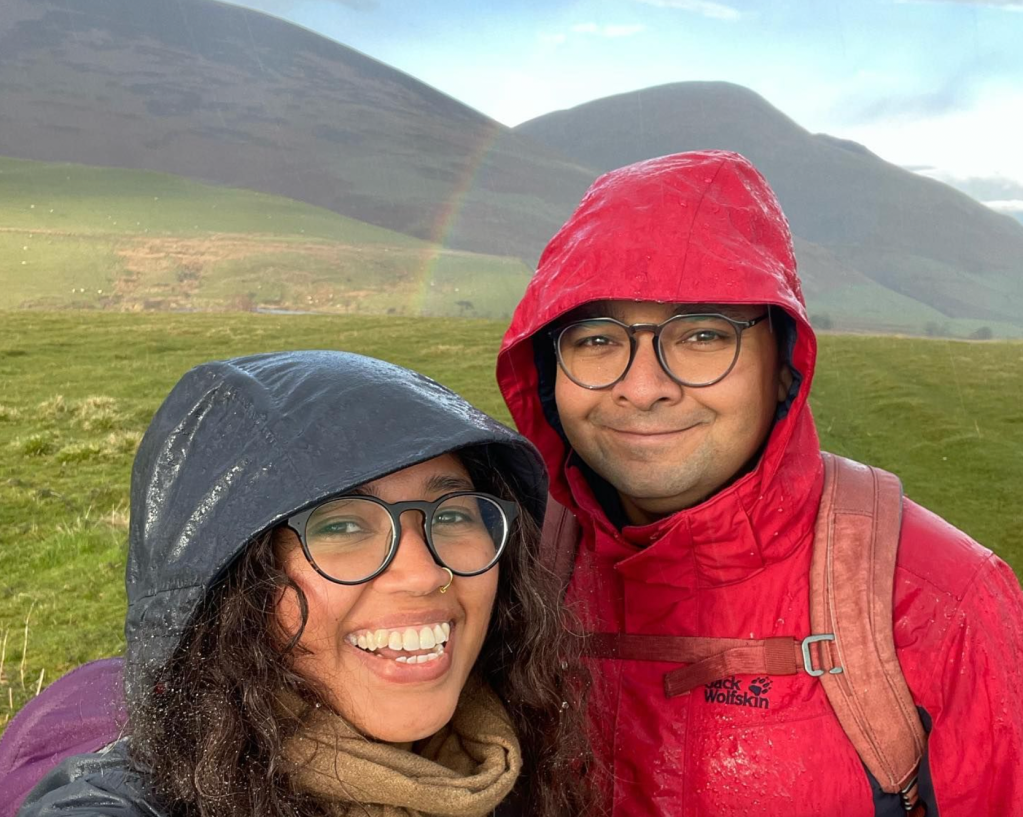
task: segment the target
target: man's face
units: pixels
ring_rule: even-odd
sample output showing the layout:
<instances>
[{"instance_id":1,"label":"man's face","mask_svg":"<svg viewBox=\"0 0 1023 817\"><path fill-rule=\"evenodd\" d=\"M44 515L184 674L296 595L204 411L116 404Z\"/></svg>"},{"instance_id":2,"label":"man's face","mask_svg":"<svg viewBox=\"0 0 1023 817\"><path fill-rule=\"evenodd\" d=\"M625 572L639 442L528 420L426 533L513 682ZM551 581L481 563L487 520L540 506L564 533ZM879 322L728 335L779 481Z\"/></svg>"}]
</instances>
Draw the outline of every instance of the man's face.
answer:
<instances>
[{"instance_id":1,"label":"man's face","mask_svg":"<svg viewBox=\"0 0 1023 817\"><path fill-rule=\"evenodd\" d=\"M558 412L570 444L585 462L617 489L631 523L644 524L702 502L741 474L769 434L778 403L785 399L792 380L789 368L779 365L776 337L767 319L742 332L740 356L731 372L717 384L698 388L682 386L669 377L661 367L649 332L638 333L636 355L626 377L606 390L588 390L572 382L558 367L555 392ZM765 306L695 307L651 302L607 301L580 309L580 317L611 317L628 324L661 322L680 312L719 312L737 320L749 320L767 312Z\"/></svg>"}]
</instances>

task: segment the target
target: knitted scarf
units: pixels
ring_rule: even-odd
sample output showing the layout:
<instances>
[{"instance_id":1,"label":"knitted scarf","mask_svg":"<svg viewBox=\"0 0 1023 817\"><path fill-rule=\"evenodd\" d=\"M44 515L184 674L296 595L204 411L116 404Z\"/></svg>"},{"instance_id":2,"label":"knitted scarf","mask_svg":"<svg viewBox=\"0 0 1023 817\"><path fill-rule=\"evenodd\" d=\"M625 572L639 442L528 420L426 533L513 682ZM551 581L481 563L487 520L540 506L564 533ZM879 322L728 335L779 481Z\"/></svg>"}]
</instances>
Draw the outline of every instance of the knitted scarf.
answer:
<instances>
[{"instance_id":1,"label":"knitted scarf","mask_svg":"<svg viewBox=\"0 0 1023 817\"><path fill-rule=\"evenodd\" d=\"M308 716L304 730L286 743L284 753L297 789L326 801L336 801L335 815L346 817L485 817L511 792L522 766L521 750L507 712L489 686L470 677L450 722L413 752L366 738L336 713L317 708Z\"/></svg>"}]
</instances>

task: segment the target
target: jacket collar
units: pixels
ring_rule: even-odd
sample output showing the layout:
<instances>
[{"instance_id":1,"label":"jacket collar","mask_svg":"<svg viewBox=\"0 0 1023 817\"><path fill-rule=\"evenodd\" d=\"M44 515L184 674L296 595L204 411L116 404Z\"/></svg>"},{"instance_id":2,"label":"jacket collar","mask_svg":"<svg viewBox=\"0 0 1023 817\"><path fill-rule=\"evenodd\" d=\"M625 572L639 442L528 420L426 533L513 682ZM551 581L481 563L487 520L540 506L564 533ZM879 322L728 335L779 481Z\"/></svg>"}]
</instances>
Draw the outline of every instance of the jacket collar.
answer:
<instances>
[{"instance_id":1,"label":"jacket collar","mask_svg":"<svg viewBox=\"0 0 1023 817\"><path fill-rule=\"evenodd\" d=\"M581 468L569 461L563 472L585 532L584 542L599 559L614 563L614 570L627 580L684 587L711 587L743 581L810 542L823 483L823 471L816 434L812 422L796 421L795 435L780 433L777 425L757 468L702 503L643 526L626 525L620 530L612 523ZM765 480L765 461L775 444L788 437L789 444L773 477Z\"/></svg>"}]
</instances>

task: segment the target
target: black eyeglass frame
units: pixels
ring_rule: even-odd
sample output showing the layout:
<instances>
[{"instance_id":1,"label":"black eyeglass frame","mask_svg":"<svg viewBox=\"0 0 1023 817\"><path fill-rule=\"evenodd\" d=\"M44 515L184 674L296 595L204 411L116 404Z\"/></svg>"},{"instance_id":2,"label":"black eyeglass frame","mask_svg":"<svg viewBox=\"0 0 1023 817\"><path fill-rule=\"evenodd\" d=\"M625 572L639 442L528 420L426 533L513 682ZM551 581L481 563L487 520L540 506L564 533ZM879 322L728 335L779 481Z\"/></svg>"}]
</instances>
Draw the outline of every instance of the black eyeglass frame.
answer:
<instances>
[{"instance_id":1,"label":"black eyeglass frame","mask_svg":"<svg viewBox=\"0 0 1023 817\"><path fill-rule=\"evenodd\" d=\"M688 313L675 315L658 324L646 323L627 324L611 317L595 317L572 322L566 325L553 328L548 332L553 341L559 367L572 382L582 388L590 390L602 390L610 388L623 380L627 375L635 359L638 346L636 338L636 332L651 332L653 345L662 370L677 384L690 388L700 388L712 386L725 378L734 368L740 354L742 333L770 317L770 309L763 314L746 321L734 319L719 313ZM736 344L732 361L724 372L715 379L700 383L689 382L675 375L665 361L659 341L660 336L665 327L677 321L697 319L702 318L719 318L731 324L736 329ZM570 329L581 324L590 324L604 322L616 325L625 330L629 337L630 345L630 356L625 368L618 377L606 384L598 385L588 385L577 380L570 372L562 357L561 340L564 333Z\"/></svg>"},{"instance_id":2,"label":"black eyeglass frame","mask_svg":"<svg viewBox=\"0 0 1023 817\"><path fill-rule=\"evenodd\" d=\"M298 536L306 559L316 572L327 580L340 585L353 586L366 583L376 578L388 569L397 554L402 534L401 515L408 511L419 511L422 515L422 527L425 542L436 564L451 571L453 575L463 577L478 576L490 570L498 563L511 537L512 527L519 514L519 504L482 491L459 491L446 494L432 501L421 501L413 500L390 503L375 497L359 494L342 494L327 498L285 519L283 524ZM369 576L358 580L342 580L328 574L317 564L311 554L306 535L306 527L310 518L323 505L345 499L357 499L371 502L383 508L389 515L392 529L391 544L381 566ZM504 537L497 547L495 556L487 566L477 571L467 572L456 570L445 563L433 543L431 519L443 503L462 496L475 496L491 502L501 510L505 521Z\"/></svg>"}]
</instances>

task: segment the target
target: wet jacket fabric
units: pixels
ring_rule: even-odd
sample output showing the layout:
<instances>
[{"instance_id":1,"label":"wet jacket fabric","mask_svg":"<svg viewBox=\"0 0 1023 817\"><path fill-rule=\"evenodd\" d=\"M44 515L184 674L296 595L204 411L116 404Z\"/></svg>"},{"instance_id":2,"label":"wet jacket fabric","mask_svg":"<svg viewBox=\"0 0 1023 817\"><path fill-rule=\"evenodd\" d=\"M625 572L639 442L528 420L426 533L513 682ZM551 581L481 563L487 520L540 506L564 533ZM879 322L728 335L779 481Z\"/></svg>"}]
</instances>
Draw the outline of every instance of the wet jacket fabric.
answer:
<instances>
[{"instance_id":1,"label":"wet jacket fabric","mask_svg":"<svg viewBox=\"0 0 1023 817\"><path fill-rule=\"evenodd\" d=\"M127 591L125 684L128 712L176 647L202 597L254 537L274 527L292 514L323 499L450 451L483 445L511 483L525 511L540 521L545 507L547 484L541 458L531 444L427 377L381 361L345 352L308 351L258 355L202 365L185 374L158 410L139 448L132 475ZM125 740L103 752L69 758L43 780L27 799L18 817L85 817L95 815L161 815L163 810L146 792L145 773L129 767Z\"/></svg>"},{"instance_id":2,"label":"wet jacket fabric","mask_svg":"<svg viewBox=\"0 0 1023 817\"><path fill-rule=\"evenodd\" d=\"M549 244L504 339L497 366L499 384L518 428L540 448L550 471L552 496L575 514L583 531L566 601L592 631L756 639L810 634L808 576L822 477L819 443L808 401L817 347L805 310L786 221L763 177L740 155L703 151L655 159L605 174L591 187L576 212ZM686 303L769 304L790 316L787 357L797 378L753 469L700 504L644 526L615 526L601 478L588 473L567 445L553 400L555 361L547 326L581 304L606 298ZM901 813L895 797L875 789L815 678L809 676L733 677L667 700L662 677L674 664L594 659L591 722L602 782L616 817L729 815L820 815L857 817ZM933 514L906 499L895 578L894 637L901 667L930 734L921 788L930 815L1023 815L1023 671L1023 604L1017 579L999 558Z\"/></svg>"}]
</instances>

